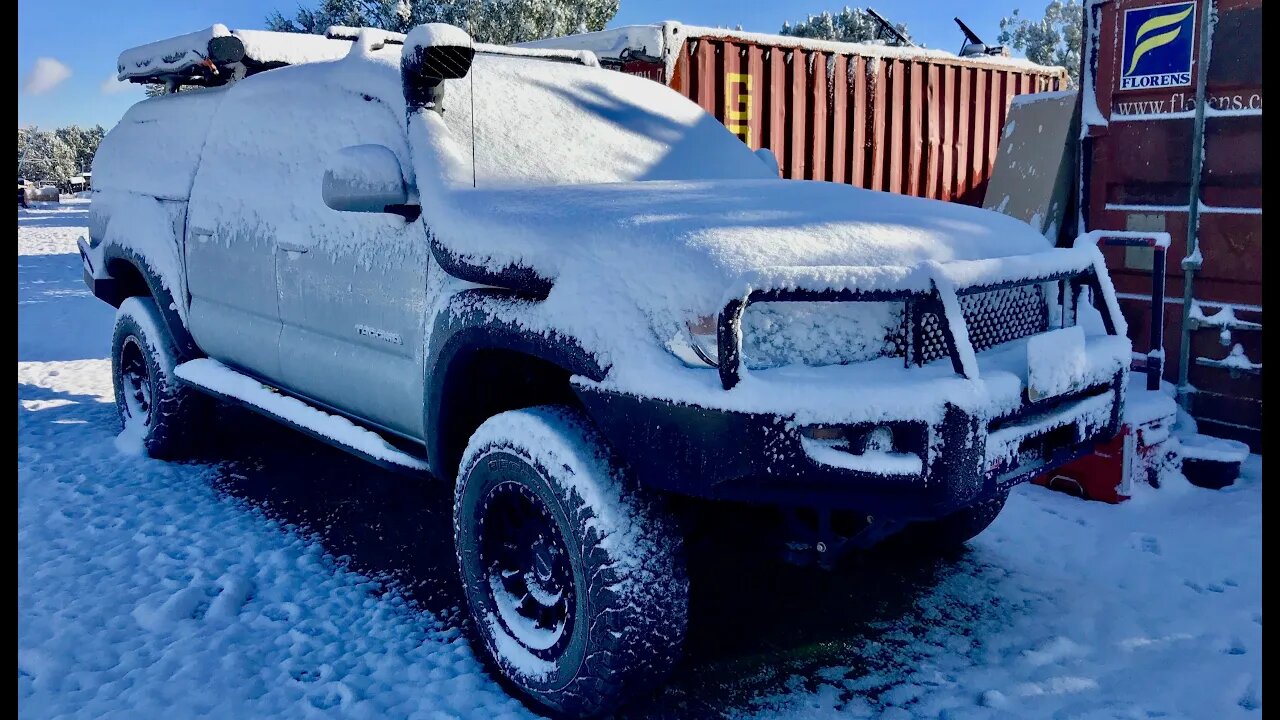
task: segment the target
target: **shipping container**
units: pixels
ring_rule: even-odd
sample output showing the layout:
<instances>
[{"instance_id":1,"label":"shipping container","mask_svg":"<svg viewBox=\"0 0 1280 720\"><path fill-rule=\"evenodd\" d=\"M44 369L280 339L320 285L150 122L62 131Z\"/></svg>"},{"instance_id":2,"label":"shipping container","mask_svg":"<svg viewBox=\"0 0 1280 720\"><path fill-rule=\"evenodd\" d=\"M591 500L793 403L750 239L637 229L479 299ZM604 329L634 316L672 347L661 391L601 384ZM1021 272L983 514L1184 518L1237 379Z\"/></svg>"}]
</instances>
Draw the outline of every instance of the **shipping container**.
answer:
<instances>
[{"instance_id":1,"label":"shipping container","mask_svg":"<svg viewBox=\"0 0 1280 720\"><path fill-rule=\"evenodd\" d=\"M1173 241L1166 260L1165 379L1180 386L1180 399L1197 419L1201 432L1244 441L1259 452L1261 419L1262 209L1262 0L1101 0L1088 3L1084 19L1079 200L1081 229L1166 231ZM1150 248L1107 248L1108 263L1135 346L1149 335L1152 257Z\"/></svg>"},{"instance_id":2,"label":"shipping container","mask_svg":"<svg viewBox=\"0 0 1280 720\"><path fill-rule=\"evenodd\" d=\"M981 205L1011 97L1021 94L1057 90L1066 85L1066 70L1007 57L963 58L941 50L834 42L697 27L668 22L657 25L634 26L526 43L530 47L592 50L604 66L661 81L700 104L754 149L769 148L777 158L783 177L835 181L865 188Z\"/></svg>"}]
</instances>

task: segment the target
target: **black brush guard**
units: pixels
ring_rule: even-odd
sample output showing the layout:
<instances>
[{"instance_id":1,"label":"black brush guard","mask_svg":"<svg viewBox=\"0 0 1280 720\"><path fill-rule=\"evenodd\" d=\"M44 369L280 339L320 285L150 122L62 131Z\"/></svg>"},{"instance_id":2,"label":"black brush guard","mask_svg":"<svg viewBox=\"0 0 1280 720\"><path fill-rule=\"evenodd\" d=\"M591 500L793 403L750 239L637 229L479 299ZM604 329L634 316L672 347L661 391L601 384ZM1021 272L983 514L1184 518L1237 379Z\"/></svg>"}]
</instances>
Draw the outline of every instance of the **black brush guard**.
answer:
<instances>
[{"instance_id":1,"label":"black brush guard","mask_svg":"<svg viewBox=\"0 0 1280 720\"><path fill-rule=\"evenodd\" d=\"M922 365L929 360L925 351L926 318L931 314L937 319L946 355L950 357L954 371L964 377L970 377L972 372L965 368L957 348L951 323L965 319L947 317L941 292L932 282L929 291L900 290L810 289L759 289L749 292L745 297L732 299L719 311L717 329L718 369L722 387L728 391L740 383L742 372L742 319L748 306L757 302L874 302L901 301L907 303L903 318L903 337L907 339L903 366ZM1066 309L1069 301L1071 324L1074 324L1082 288L1089 288L1096 299L1103 293L1096 271L1090 267L1082 270L1074 270L1003 282L973 285L955 289L958 299L1027 286L1056 283L1063 327L1068 326ZM1116 335L1116 326L1108 308L1103 304L1098 309L1108 334Z\"/></svg>"},{"instance_id":2,"label":"black brush guard","mask_svg":"<svg viewBox=\"0 0 1280 720\"><path fill-rule=\"evenodd\" d=\"M891 475L827 465L813 459L804 448L800 428L789 417L775 413L725 410L583 385L575 389L584 406L642 486L677 495L773 508L787 516L788 555L830 562L850 548L868 546L914 522L938 519L1045 471L1092 452L1097 442L1109 440L1118 430L1126 374L1119 370L1108 380L1065 396L1031 402L1024 389L1021 407L999 418L979 417L947 402L938 422L885 421L908 426L920 437L936 439L937 449L919 474ZM734 388L742 378L742 317L752 302L904 302L901 351L905 368L948 356L957 375L972 377L960 355L942 291L932 282L928 290L756 289L726 303L718 317L719 376L725 391ZM988 467L985 446L993 423L1002 427L1103 394L1114 397L1108 418L1090 430L1048 432L1039 457ZM1056 285L1062 326L1075 325L1079 300L1085 288L1091 289L1108 335L1116 335L1116 324L1093 265L1006 282L992 282L955 289L957 304L965 298L1019 287ZM946 351L925 352L926 322L932 313ZM1000 333L987 346L1017 338ZM1037 435L1023 442L1037 442Z\"/></svg>"}]
</instances>

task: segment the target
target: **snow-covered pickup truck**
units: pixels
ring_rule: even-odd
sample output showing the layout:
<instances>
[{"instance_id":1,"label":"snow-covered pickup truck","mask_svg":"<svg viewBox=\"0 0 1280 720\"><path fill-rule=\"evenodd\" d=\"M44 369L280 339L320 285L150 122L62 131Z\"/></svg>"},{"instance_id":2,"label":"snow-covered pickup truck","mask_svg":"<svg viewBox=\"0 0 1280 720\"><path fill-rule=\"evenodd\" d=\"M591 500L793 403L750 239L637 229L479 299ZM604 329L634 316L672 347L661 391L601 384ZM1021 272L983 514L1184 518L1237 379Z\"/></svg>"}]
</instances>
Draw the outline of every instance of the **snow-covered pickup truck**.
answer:
<instances>
[{"instance_id":1,"label":"snow-covered pickup truck","mask_svg":"<svg viewBox=\"0 0 1280 720\"><path fill-rule=\"evenodd\" d=\"M758 530L794 559L823 563L897 533L936 545L963 543L992 521L1013 484L1085 453L1116 432L1131 351L1101 257L1094 247L1057 249L1022 222L979 209L817 182L779 180L772 156L753 153L701 108L658 83L598 68L593 55L477 46L456 27L425 24L406 36L334 29L328 38L212 29L126 51L120 58L122 79L209 86L140 101L106 137L96 157L89 243L81 243L86 281L98 297L118 307L112 354L116 396L125 431L157 456L176 456L199 436L207 396L241 403L376 463L454 483L457 559L479 652L511 687L543 709L574 717L606 712L668 672L685 636L688 586L681 539L720 507L750 505L777 521Z\"/></svg>"}]
</instances>

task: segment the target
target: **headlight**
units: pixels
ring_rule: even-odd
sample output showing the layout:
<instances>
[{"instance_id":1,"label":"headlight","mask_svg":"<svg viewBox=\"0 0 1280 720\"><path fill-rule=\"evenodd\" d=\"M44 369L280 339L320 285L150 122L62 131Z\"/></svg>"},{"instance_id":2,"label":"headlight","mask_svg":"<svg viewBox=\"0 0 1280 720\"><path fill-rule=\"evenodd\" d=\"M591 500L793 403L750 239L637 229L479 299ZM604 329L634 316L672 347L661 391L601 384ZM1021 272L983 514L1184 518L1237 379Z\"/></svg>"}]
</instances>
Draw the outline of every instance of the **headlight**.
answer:
<instances>
[{"instance_id":1,"label":"headlight","mask_svg":"<svg viewBox=\"0 0 1280 720\"><path fill-rule=\"evenodd\" d=\"M747 369L759 370L789 365L822 366L858 362L895 354L895 341L901 334L903 304L898 302L785 302L754 302L745 311L742 323L742 360ZM717 316L705 315L691 320L666 343L669 350L688 366L697 368L718 367Z\"/></svg>"},{"instance_id":2,"label":"headlight","mask_svg":"<svg viewBox=\"0 0 1280 720\"><path fill-rule=\"evenodd\" d=\"M687 323L684 332L678 332L667 344L668 349L687 365L700 368L711 367L718 367L717 318L713 316L701 316Z\"/></svg>"},{"instance_id":3,"label":"headlight","mask_svg":"<svg viewBox=\"0 0 1280 720\"><path fill-rule=\"evenodd\" d=\"M860 302L763 302L750 305L744 315L742 327L743 341L743 363L750 369L764 369L789 365L825 366L863 362L893 353L893 338L901 333L903 303L864 301Z\"/></svg>"}]
</instances>

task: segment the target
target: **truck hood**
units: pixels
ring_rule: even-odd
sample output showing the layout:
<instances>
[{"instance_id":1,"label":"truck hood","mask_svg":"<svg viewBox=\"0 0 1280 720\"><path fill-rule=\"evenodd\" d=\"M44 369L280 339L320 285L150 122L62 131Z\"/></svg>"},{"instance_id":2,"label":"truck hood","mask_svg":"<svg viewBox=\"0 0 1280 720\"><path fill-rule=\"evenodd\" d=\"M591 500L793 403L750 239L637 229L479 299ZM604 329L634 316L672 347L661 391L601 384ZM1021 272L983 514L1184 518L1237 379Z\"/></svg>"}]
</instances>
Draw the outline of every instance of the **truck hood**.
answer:
<instances>
[{"instance_id":1,"label":"truck hood","mask_svg":"<svg viewBox=\"0 0 1280 720\"><path fill-rule=\"evenodd\" d=\"M729 281L746 273L786 267L855 266L914 266L926 261L945 262L983 259L1042 252L1051 244L1024 222L982 209L824 182L767 180L732 180L728 181L654 182L467 190L454 194L463 222L437 236L448 247L471 262L500 266L517 263L555 282L589 256L594 271L659 277L683 269L693 270L704 282Z\"/></svg>"},{"instance_id":2,"label":"truck hood","mask_svg":"<svg viewBox=\"0 0 1280 720\"><path fill-rule=\"evenodd\" d=\"M1056 256L1047 240L1022 221L977 208L818 181L748 180L631 183L457 190L433 211L429 200L423 210L434 243L464 265L495 270L514 267L550 282L549 304L564 316L553 323L562 326L591 313L618 313L632 303L644 311L659 332L693 317L716 313L728 297L764 277L773 284L827 277L841 288L904 283L918 287L921 266L1026 265L1030 257Z\"/></svg>"}]
</instances>

